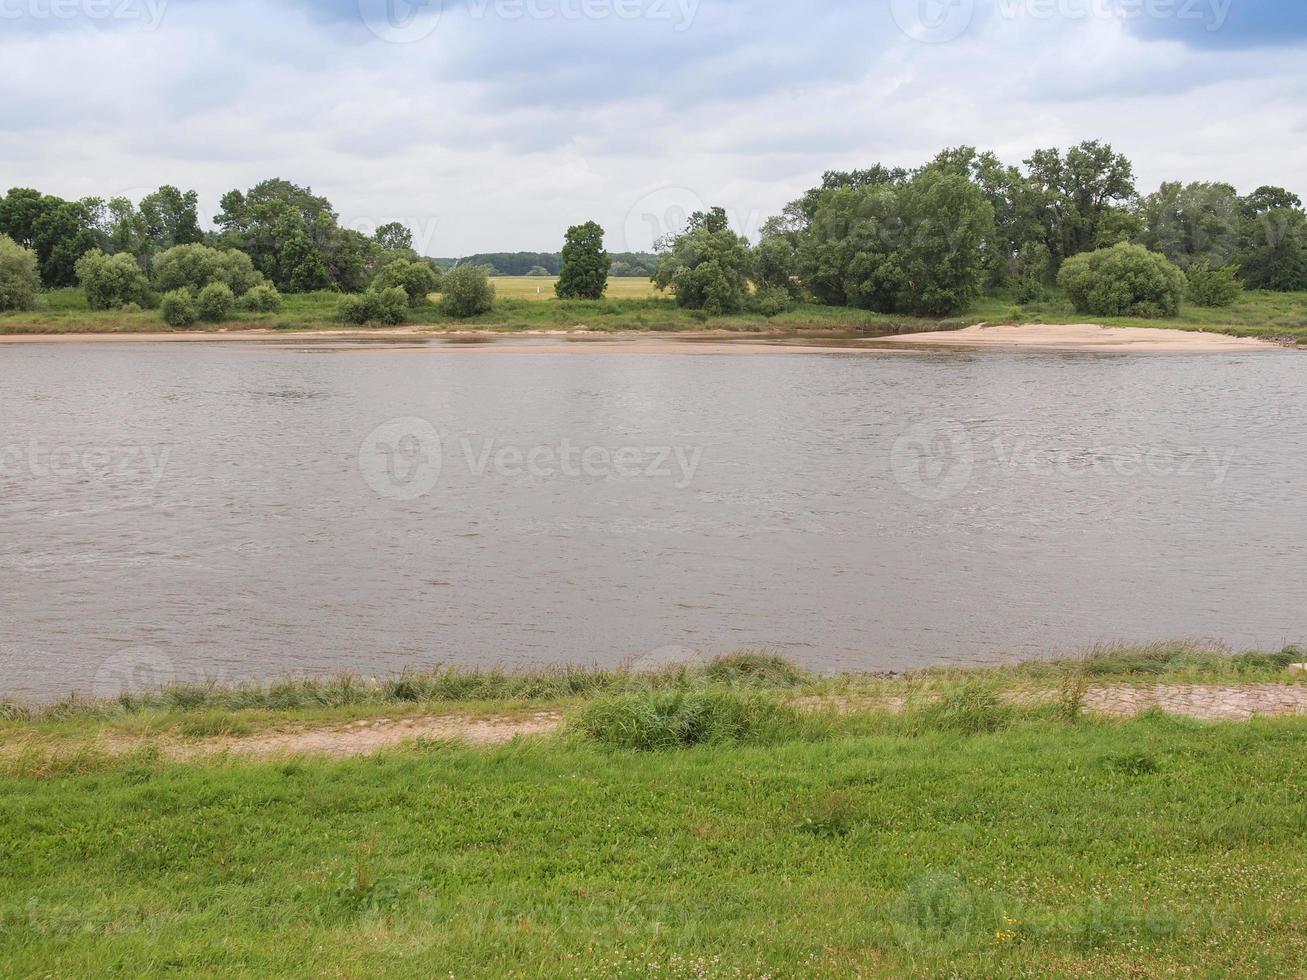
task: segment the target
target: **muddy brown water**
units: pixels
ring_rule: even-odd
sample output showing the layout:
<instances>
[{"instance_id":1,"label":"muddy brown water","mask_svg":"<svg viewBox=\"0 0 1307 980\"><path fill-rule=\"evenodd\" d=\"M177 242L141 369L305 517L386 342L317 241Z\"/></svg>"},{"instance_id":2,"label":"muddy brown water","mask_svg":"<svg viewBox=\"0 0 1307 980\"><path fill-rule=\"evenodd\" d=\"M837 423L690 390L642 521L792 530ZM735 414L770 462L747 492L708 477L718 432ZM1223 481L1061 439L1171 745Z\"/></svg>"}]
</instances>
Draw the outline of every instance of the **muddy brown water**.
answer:
<instances>
[{"instance_id":1,"label":"muddy brown water","mask_svg":"<svg viewBox=\"0 0 1307 980\"><path fill-rule=\"evenodd\" d=\"M1096 354L978 351L754 355L592 353L561 341L535 340L518 349L279 344L29 344L0 349L0 692L39 699L207 677L226 682L299 673L388 674L412 666L656 663L686 655L768 646L820 670L879 670L1025 656L1101 642L1190 637L1265 648L1307 640L1303 552L1307 539L1307 363L1294 353Z\"/></svg>"}]
</instances>

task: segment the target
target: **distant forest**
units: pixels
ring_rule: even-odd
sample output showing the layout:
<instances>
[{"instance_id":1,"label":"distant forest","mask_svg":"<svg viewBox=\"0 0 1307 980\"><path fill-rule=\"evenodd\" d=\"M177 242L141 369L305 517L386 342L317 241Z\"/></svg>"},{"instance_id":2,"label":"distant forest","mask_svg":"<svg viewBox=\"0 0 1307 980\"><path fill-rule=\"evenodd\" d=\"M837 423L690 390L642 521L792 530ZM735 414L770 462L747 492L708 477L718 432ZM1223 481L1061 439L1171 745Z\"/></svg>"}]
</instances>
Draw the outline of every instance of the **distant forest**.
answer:
<instances>
[{"instance_id":1,"label":"distant forest","mask_svg":"<svg viewBox=\"0 0 1307 980\"><path fill-rule=\"evenodd\" d=\"M492 275L513 276L558 276L562 271L562 253L513 252L509 253L484 253L458 258L436 258L432 260L444 271L458 265L469 265L489 267ZM613 277L632 277L651 278L657 269L657 256L651 253L611 252L612 265L609 275Z\"/></svg>"}]
</instances>

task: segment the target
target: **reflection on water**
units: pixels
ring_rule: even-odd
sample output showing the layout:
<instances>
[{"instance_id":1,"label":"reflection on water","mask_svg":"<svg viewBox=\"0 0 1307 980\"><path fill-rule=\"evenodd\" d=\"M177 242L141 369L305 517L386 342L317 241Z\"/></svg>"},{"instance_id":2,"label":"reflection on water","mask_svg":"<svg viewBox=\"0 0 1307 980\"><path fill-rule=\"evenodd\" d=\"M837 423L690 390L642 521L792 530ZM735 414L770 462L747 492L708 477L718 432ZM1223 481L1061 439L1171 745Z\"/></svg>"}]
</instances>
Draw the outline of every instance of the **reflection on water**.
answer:
<instances>
[{"instance_id":1,"label":"reflection on water","mask_svg":"<svg viewBox=\"0 0 1307 980\"><path fill-rule=\"evenodd\" d=\"M1196 636L1267 647L1307 638L1301 552L1307 540L1307 395L1293 354L1140 355L994 352L869 355L590 354L582 344L560 354L419 351L288 346L92 344L5 347L0 359L0 690L40 697L192 677L236 678L351 669L377 674L439 662L475 664L607 663L671 648L711 652L771 646L819 669L880 669L1031 653L1104 641Z\"/></svg>"}]
</instances>

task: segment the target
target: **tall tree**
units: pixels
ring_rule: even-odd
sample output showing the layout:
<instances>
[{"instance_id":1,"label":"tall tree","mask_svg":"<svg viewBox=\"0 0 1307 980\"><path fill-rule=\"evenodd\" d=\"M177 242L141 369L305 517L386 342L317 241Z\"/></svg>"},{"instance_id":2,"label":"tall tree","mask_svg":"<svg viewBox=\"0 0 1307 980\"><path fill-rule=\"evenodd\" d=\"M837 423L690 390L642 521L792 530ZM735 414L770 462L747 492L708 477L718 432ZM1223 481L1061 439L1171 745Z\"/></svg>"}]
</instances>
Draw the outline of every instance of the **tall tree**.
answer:
<instances>
[{"instance_id":1,"label":"tall tree","mask_svg":"<svg viewBox=\"0 0 1307 980\"><path fill-rule=\"evenodd\" d=\"M562 267L560 277L555 286L556 295L562 299L602 299L607 287L607 282L612 262L610 255L604 248L604 229L594 220L567 229L562 253Z\"/></svg>"}]
</instances>

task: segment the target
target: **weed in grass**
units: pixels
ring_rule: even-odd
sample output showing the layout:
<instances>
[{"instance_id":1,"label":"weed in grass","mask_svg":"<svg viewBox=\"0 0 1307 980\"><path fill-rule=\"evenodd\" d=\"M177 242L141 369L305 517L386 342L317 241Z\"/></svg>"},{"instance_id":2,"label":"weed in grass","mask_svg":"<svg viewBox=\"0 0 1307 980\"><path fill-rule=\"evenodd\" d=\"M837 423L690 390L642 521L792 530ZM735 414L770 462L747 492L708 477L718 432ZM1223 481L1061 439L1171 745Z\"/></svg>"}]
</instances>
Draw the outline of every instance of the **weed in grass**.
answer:
<instances>
[{"instance_id":1,"label":"weed in grass","mask_svg":"<svg viewBox=\"0 0 1307 980\"><path fill-rule=\"evenodd\" d=\"M915 710L908 720L911 729L919 733L930 732L946 732L964 735L976 735L992 733L1005 728L1012 720L1013 711L995 688L984 684L970 683L945 691L936 699Z\"/></svg>"},{"instance_id":2,"label":"weed in grass","mask_svg":"<svg viewBox=\"0 0 1307 980\"><path fill-rule=\"evenodd\" d=\"M795 830L825 839L832 839L844 836L851 832L855 825L856 811L854 806L846 795L839 793L834 793L820 800L809 808L795 825Z\"/></svg>"},{"instance_id":3,"label":"weed in grass","mask_svg":"<svg viewBox=\"0 0 1307 980\"><path fill-rule=\"evenodd\" d=\"M645 751L662 751L699 745L747 742L768 743L784 741L813 733L818 720L801 716L796 710L761 692L745 694L730 690L705 689L689 691L645 691L598 699L589 704L578 719L577 728L587 739L617 747Z\"/></svg>"},{"instance_id":4,"label":"weed in grass","mask_svg":"<svg viewBox=\"0 0 1307 980\"><path fill-rule=\"evenodd\" d=\"M1160 766L1156 758L1150 754L1142 752L1132 752L1112 757L1109 761L1110 767L1117 773L1130 776L1143 776L1155 774L1160 771Z\"/></svg>"},{"instance_id":5,"label":"weed in grass","mask_svg":"<svg viewBox=\"0 0 1307 980\"><path fill-rule=\"evenodd\" d=\"M780 655L764 652L743 652L720 657L711 662L706 669L706 677L710 682L736 685L743 684L754 684L771 687L795 687L810 679L810 675Z\"/></svg>"},{"instance_id":6,"label":"weed in grass","mask_svg":"<svg viewBox=\"0 0 1307 980\"><path fill-rule=\"evenodd\" d=\"M1085 700L1088 689L1088 675L1082 668L1072 666L1064 671L1059 681L1056 703L1056 714L1063 720L1069 723L1076 723L1083 717Z\"/></svg>"}]
</instances>

